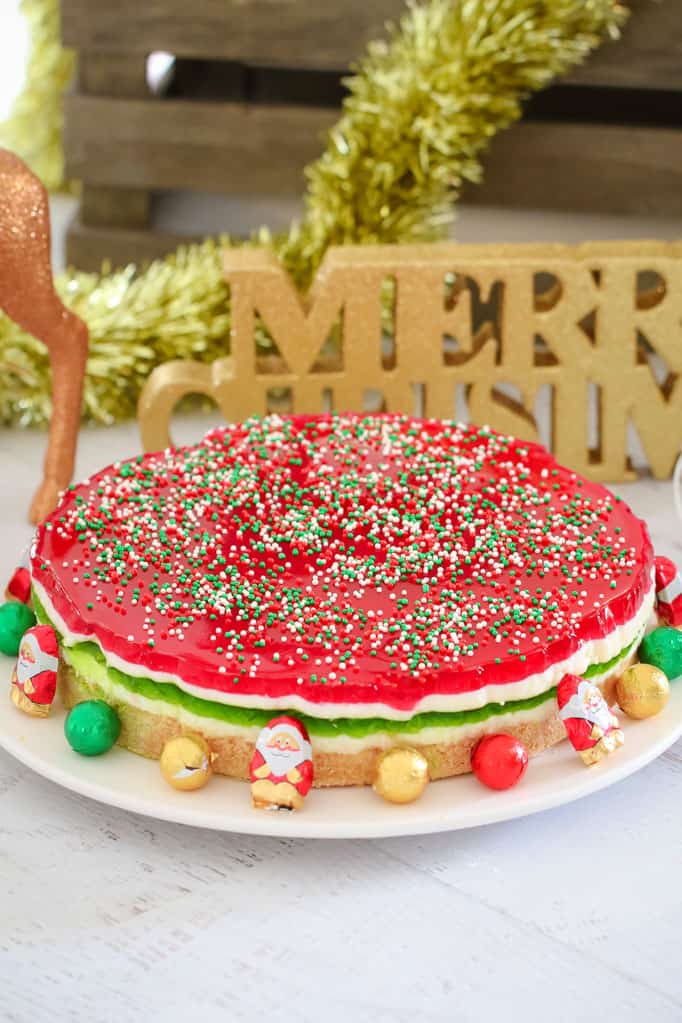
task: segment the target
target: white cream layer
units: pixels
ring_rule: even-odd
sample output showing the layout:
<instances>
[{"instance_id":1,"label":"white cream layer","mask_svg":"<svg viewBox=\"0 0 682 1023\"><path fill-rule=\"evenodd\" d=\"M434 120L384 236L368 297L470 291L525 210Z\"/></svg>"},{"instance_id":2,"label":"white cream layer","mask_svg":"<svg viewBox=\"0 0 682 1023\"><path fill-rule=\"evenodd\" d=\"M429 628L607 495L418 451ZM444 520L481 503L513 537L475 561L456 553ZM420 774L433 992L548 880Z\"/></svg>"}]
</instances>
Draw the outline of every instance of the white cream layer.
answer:
<instances>
[{"instance_id":1,"label":"white cream layer","mask_svg":"<svg viewBox=\"0 0 682 1023\"><path fill-rule=\"evenodd\" d=\"M364 737L353 737L340 733L336 736L310 736L314 749L320 752L355 754L369 748L389 748L399 743L448 744L463 740L470 736L509 730L523 723L533 723L547 719L556 713L556 701L548 698L543 704L529 710L492 715L483 721L466 723L457 726L431 727L415 732L374 732ZM163 715L176 719L187 731L196 731L209 738L239 737L256 743L261 726L244 726L197 715L175 704L169 704L159 699L149 699L110 680L105 666L93 661L90 677L83 682L93 685L105 698L113 703L120 702L155 715ZM630 652L607 672L590 680L598 685L612 675L622 672L633 656ZM70 664L68 651L63 649L64 660Z\"/></svg>"},{"instance_id":2,"label":"white cream layer","mask_svg":"<svg viewBox=\"0 0 682 1023\"><path fill-rule=\"evenodd\" d=\"M407 720L420 712L450 712L477 709L491 703L503 703L531 698L553 688L566 673L581 675L592 664L607 662L630 644L653 620L655 593L653 582L638 611L629 621L616 627L604 637L583 643L573 655L515 683L486 685L476 690L459 694L432 694L424 697L408 710L397 709L380 702L366 703L314 703L293 693L276 698L232 692L222 692L195 686L172 674L144 669L143 674L138 664L128 662L103 648L94 635L73 633L57 612L41 584L34 577L33 585L44 610L63 638L66 648L84 642L95 642L111 666L133 677L144 677L159 683L171 683L191 695L213 702L239 707L259 709L286 709L325 719L341 717L354 718L381 717L393 720Z\"/></svg>"}]
</instances>

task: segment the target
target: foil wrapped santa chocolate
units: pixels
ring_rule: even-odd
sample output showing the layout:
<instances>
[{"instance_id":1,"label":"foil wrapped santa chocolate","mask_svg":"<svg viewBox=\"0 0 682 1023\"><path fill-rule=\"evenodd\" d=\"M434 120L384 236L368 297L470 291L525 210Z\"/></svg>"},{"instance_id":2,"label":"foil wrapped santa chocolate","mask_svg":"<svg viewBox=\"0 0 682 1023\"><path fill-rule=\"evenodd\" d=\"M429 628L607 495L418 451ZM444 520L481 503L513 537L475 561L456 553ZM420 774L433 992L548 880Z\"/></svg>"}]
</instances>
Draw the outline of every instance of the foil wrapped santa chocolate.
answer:
<instances>
[{"instance_id":1,"label":"foil wrapped santa chocolate","mask_svg":"<svg viewBox=\"0 0 682 1023\"><path fill-rule=\"evenodd\" d=\"M314 773L311 746L307 731L301 723L292 717L282 716L272 719L262 730L258 738L250 766L251 793L254 807L260 809L279 810L297 810L302 808L304 800L312 785Z\"/></svg>"},{"instance_id":2,"label":"foil wrapped santa chocolate","mask_svg":"<svg viewBox=\"0 0 682 1023\"><path fill-rule=\"evenodd\" d=\"M677 627L682 626L682 576L673 561L663 556L656 556L655 564L656 611L659 617L666 625Z\"/></svg>"},{"instance_id":3,"label":"foil wrapped santa chocolate","mask_svg":"<svg viewBox=\"0 0 682 1023\"><path fill-rule=\"evenodd\" d=\"M50 625L37 625L27 630L21 639L18 656L11 680L11 698L16 707L28 715L44 717L48 715L56 693L58 660L58 646L55 632Z\"/></svg>"},{"instance_id":4,"label":"foil wrapped santa chocolate","mask_svg":"<svg viewBox=\"0 0 682 1023\"><path fill-rule=\"evenodd\" d=\"M15 571L11 577L7 585L4 596L7 601L15 601L29 606L31 599L31 577L28 567L20 566Z\"/></svg>"},{"instance_id":5,"label":"foil wrapped santa chocolate","mask_svg":"<svg viewBox=\"0 0 682 1023\"><path fill-rule=\"evenodd\" d=\"M568 674L561 679L557 689L557 699L560 715L571 743L588 767L595 764L605 756L612 753L624 743L624 737L617 717L610 709L598 687L582 677Z\"/></svg>"}]
</instances>

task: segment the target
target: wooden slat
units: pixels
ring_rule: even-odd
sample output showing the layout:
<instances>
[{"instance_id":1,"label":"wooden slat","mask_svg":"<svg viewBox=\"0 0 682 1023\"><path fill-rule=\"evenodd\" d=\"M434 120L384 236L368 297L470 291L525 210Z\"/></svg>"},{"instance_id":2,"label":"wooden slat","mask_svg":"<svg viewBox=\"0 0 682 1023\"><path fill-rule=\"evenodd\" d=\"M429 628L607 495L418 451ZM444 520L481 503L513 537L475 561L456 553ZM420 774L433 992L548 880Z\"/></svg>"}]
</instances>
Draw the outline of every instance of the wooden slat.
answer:
<instances>
[{"instance_id":1,"label":"wooden slat","mask_svg":"<svg viewBox=\"0 0 682 1023\"><path fill-rule=\"evenodd\" d=\"M117 0L113 3L100 0L62 0L62 35L65 43L78 49L101 50L114 49L126 52L148 53L157 50L165 50L179 56L229 59L277 64L281 66L343 69L362 52L368 40L383 36L386 19L397 19L405 8L402 0L318 0L314 3L298 0L203 0L198 5L183 0Z\"/></svg>"},{"instance_id":2,"label":"wooden slat","mask_svg":"<svg viewBox=\"0 0 682 1023\"><path fill-rule=\"evenodd\" d=\"M114 226L124 228L145 229L150 225L151 195L147 189L132 189L83 183L80 208L83 223L89 226Z\"/></svg>"},{"instance_id":3,"label":"wooden slat","mask_svg":"<svg viewBox=\"0 0 682 1023\"><path fill-rule=\"evenodd\" d=\"M304 188L302 167L321 152L321 133L337 119L335 111L293 106L260 106L167 100L135 101L72 95L66 98L65 150L68 176L95 184L135 188L182 189L239 194L300 194Z\"/></svg>"},{"instance_id":4,"label":"wooden slat","mask_svg":"<svg viewBox=\"0 0 682 1023\"><path fill-rule=\"evenodd\" d=\"M406 7L402 0L315 0L247 0L204 0L198 5L179 0L62 0L62 30L65 43L76 48L145 53L162 49L179 55L269 63L281 66L342 69L361 56L368 40L384 36L385 21L398 19ZM660 88L682 88L682 17L679 0L633 0L631 17L620 41L605 44L569 80L587 84Z\"/></svg>"},{"instance_id":5,"label":"wooden slat","mask_svg":"<svg viewBox=\"0 0 682 1023\"><path fill-rule=\"evenodd\" d=\"M302 168L321 151L320 135L335 119L334 111L311 108L171 101L120 101L75 95L67 100L66 139L67 172L92 184L140 188L180 188L236 194L299 194L303 187ZM667 129L586 124L523 123L496 137L487 165L486 183L469 194L474 201L609 212L678 213L682 206L679 171L682 160L682 132Z\"/></svg>"},{"instance_id":6,"label":"wooden slat","mask_svg":"<svg viewBox=\"0 0 682 1023\"><path fill-rule=\"evenodd\" d=\"M165 232L149 230L130 230L104 226L98 227L85 226L77 215L67 231L66 246L66 258L68 265L86 271L98 272L105 260L114 268L122 267L132 262L141 265L175 250L179 245L196 239Z\"/></svg>"},{"instance_id":7,"label":"wooden slat","mask_svg":"<svg viewBox=\"0 0 682 1023\"><path fill-rule=\"evenodd\" d=\"M682 6L679 0L636 0L631 3L632 13L619 40L607 42L566 80L574 83L620 87L652 88L682 90Z\"/></svg>"},{"instance_id":8,"label":"wooden slat","mask_svg":"<svg viewBox=\"0 0 682 1023\"><path fill-rule=\"evenodd\" d=\"M150 94L146 76L146 59L144 55L137 53L132 54L107 51L80 51L78 62L78 84L81 92L93 95L105 95L129 98L142 98Z\"/></svg>"},{"instance_id":9,"label":"wooden slat","mask_svg":"<svg viewBox=\"0 0 682 1023\"><path fill-rule=\"evenodd\" d=\"M679 216L682 212L682 190L680 186L680 167L682 163L682 131L663 129L591 124L523 122L497 136L486 159L483 184L467 190L466 199L475 203L564 210Z\"/></svg>"}]
</instances>

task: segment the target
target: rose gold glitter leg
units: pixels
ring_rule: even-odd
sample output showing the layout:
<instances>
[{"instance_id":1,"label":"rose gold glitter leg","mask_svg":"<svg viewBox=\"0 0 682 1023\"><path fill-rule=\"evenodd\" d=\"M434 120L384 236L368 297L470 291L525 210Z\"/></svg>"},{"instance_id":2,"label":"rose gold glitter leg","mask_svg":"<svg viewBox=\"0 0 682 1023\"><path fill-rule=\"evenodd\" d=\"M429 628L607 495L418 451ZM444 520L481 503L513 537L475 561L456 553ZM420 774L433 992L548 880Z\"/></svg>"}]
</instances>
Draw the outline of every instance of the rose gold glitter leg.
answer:
<instances>
[{"instance_id":1,"label":"rose gold glitter leg","mask_svg":"<svg viewBox=\"0 0 682 1023\"><path fill-rule=\"evenodd\" d=\"M54 510L59 492L69 484L73 471L81 411L83 384L88 347L88 330L82 320L64 306L54 288L50 258L50 230L48 197L43 185L20 159L8 151L0 149L0 309L23 329L43 342L48 349L52 370L53 406L42 482L33 500L29 514L31 521L37 523Z\"/></svg>"}]
</instances>

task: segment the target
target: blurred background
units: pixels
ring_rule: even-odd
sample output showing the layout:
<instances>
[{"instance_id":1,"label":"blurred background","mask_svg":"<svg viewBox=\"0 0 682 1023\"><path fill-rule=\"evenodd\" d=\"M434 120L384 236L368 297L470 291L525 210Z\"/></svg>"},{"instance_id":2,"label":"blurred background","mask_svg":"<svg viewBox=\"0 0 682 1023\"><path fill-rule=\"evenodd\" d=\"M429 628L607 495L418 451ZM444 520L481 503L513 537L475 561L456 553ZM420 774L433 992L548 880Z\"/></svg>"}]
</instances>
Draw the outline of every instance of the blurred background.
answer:
<instances>
[{"instance_id":1,"label":"blurred background","mask_svg":"<svg viewBox=\"0 0 682 1023\"><path fill-rule=\"evenodd\" d=\"M82 269L98 269L103 259L117 265L167 253L182 239L225 231L243 236L262 223L281 230L300 212L304 165L320 153L322 133L335 121L344 91L341 80L347 67L404 7L401 0L311 6L292 0L276 5L277 31L272 32L273 6L269 0L193 4L170 0L151 6L124 0L114 5L88 0L60 0L63 40L77 52L80 72L66 100L65 146L67 174L84 182L81 200L59 194L53 199L56 267L66 260ZM618 43L607 42L578 69L525 104L524 120L493 140L482 186L465 188L454 233L460 241L584 240L631 237L674 238L682 236L682 33L677 0L634 0L630 19ZM0 117L7 115L22 86L28 51L28 31L17 0L2 0L0 15Z\"/></svg>"}]
</instances>

